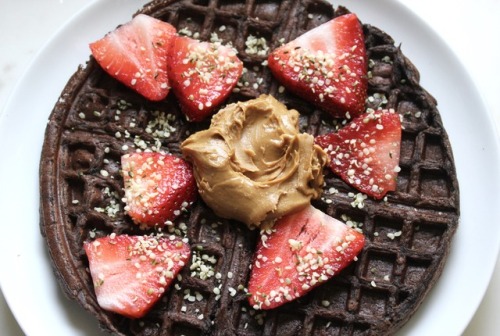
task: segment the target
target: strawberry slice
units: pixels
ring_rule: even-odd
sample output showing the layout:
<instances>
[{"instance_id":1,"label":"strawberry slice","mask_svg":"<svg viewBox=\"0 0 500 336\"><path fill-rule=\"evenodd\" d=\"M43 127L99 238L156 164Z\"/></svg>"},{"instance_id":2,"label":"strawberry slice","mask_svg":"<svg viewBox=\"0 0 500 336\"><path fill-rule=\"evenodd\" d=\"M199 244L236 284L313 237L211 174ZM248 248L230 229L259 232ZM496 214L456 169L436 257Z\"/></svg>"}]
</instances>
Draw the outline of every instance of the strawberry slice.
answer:
<instances>
[{"instance_id":1,"label":"strawberry slice","mask_svg":"<svg viewBox=\"0 0 500 336\"><path fill-rule=\"evenodd\" d=\"M164 226L166 222L174 219L193 202L196 196L196 185L191 166L183 159L170 155L166 155L158 153L144 152L123 155L121 159L125 194L124 200L126 204L125 210L135 223L151 227L156 225L160 227Z\"/></svg>"},{"instance_id":2,"label":"strawberry slice","mask_svg":"<svg viewBox=\"0 0 500 336\"><path fill-rule=\"evenodd\" d=\"M233 48L216 43L203 42L187 37L176 37L170 50L168 61L168 72L173 91L179 101L182 110L190 121L201 121L211 114L228 96L236 84L242 72L243 64L237 56Z\"/></svg>"},{"instance_id":3,"label":"strawberry slice","mask_svg":"<svg viewBox=\"0 0 500 336\"><path fill-rule=\"evenodd\" d=\"M167 58L168 48L176 32L175 28L167 23L140 13L129 22L119 27L102 38L90 44L90 48L95 59L108 74L152 101L159 101L166 97L170 89L167 73Z\"/></svg>"},{"instance_id":4,"label":"strawberry slice","mask_svg":"<svg viewBox=\"0 0 500 336\"><path fill-rule=\"evenodd\" d=\"M132 318L139 318L145 315L148 311L159 299L165 292L175 277L188 261L190 256L190 246L178 238L173 239L160 236L140 236L116 235L112 234L84 244L84 248L89 261L89 267L98 303L101 308Z\"/></svg>"},{"instance_id":5,"label":"strawberry slice","mask_svg":"<svg viewBox=\"0 0 500 336\"><path fill-rule=\"evenodd\" d=\"M367 92L367 58L362 27L355 14L346 14L329 21L311 30L273 51L268 58L268 65L273 74L288 90L328 112L334 117L352 117L363 113Z\"/></svg>"},{"instance_id":6,"label":"strawberry slice","mask_svg":"<svg viewBox=\"0 0 500 336\"><path fill-rule=\"evenodd\" d=\"M272 309L302 296L314 288L331 278L353 261L364 245L365 239L362 234L310 205L301 211L285 216L278 220L269 235L263 230L255 255L248 288L249 295L249 303L256 309Z\"/></svg>"},{"instance_id":7,"label":"strawberry slice","mask_svg":"<svg viewBox=\"0 0 500 336\"><path fill-rule=\"evenodd\" d=\"M401 135L401 125L400 116L392 111L380 110L366 113L356 118L336 133L317 136L315 140L317 144L325 150L330 158L329 167L346 182L362 192L376 199L381 199L389 191L395 190L397 185L396 181L397 175L400 170L399 166Z\"/></svg>"}]
</instances>

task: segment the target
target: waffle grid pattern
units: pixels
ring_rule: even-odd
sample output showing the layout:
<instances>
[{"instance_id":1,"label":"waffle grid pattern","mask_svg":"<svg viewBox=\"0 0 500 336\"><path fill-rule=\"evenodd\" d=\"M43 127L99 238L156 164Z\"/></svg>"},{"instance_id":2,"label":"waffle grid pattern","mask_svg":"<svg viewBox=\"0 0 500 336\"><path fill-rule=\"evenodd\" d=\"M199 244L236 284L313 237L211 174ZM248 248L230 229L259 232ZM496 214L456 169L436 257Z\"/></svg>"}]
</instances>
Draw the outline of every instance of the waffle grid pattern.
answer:
<instances>
[{"instance_id":1,"label":"waffle grid pattern","mask_svg":"<svg viewBox=\"0 0 500 336\"><path fill-rule=\"evenodd\" d=\"M144 234L123 213L120 156L145 145L152 146L159 139L164 150L178 155L180 142L193 132L207 127L208 123L190 124L185 122L172 95L161 103L148 102L108 77L92 60L75 74L54 109L47 130L41 166L42 232L46 238L56 273L67 295L96 315L104 328L116 334L159 335L379 335L393 333L410 317L441 272L459 217L458 185L450 146L433 98L418 85L419 73L395 45L389 36L372 26L364 25L370 61L369 107L393 108L402 115L404 125L398 189L381 202L365 199L361 206L352 206L356 191L327 171L324 196L313 204L334 217L360 225L367 238L367 245L357 261L338 276L297 301L267 312L255 311L247 303L244 290L258 233L240 224L217 218L200 200L165 231L188 237L197 257L208 259L214 275L202 277L193 260L181 273L182 277L145 318L134 321L104 312L97 306L82 244L86 240L111 233ZM261 93L271 93L288 106L301 112L301 129L315 135L334 130L342 125L324 121L332 119L293 95L283 92L262 63L267 57L248 50L249 36L264 37L270 50L284 42L344 12L342 8L335 11L323 1L255 1L176 1L167 7L163 1L154 1L141 11L161 18L188 32L199 32L201 40L210 40L214 31L223 42L233 42L247 70L230 102L257 97Z\"/></svg>"}]
</instances>

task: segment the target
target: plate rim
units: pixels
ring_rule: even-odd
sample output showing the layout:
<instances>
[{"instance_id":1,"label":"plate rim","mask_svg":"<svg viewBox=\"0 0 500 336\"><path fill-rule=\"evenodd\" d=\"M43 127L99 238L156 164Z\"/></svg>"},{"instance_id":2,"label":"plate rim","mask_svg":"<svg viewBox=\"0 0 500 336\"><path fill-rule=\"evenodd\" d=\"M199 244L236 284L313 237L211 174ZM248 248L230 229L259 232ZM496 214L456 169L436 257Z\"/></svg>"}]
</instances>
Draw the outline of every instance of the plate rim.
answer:
<instances>
[{"instance_id":1,"label":"plate rim","mask_svg":"<svg viewBox=\"0 0 500 336\"><path fill-rule=\"evenodd\" d=\"M101 7L106 0L94 0L85 6L63 24L57 31L39 50L32 60L24 73L14 87L6 102L3 109L0 114L0 129L5 128L6 121L9 117L9 111L12 107L14 98L18 95L18 91L22 90L23 85L33 68L41 59L48 48L62 35L67 34L66 31L75 21L80 20L96 7ZM494 125L488 129L497 140L489 144L493 147L494 151L497 155L495 164L498 168L498 155L499 151L498 136L498 131L494 126L495 124L493 120L492 114L488 106L478 90L472 78L463 64L458 57L454 54L452 50L439 34L432 30L430 26L401 2L393 0L384 0L379 2L402 7L406 12L412 16L411 20L418 20L421 26L425 27L429 30L433 32L434 38L438 39L441 45L445 47L454 58L453 61L459 65L461 74L466 76L467 82L473 89L475 95L479 100L481 106L481 110L486 112L484 116L489 121L489 125ZM497 260L500 249L500 239L497 239L496 246L491 249L497 251L494 257L488 259L488 266L490 263L488 280L482 291L482 293L476 301L475 307L460 332L462 332L469 323L483 298L494 270L494 266ZM9 307L12 307L12 294L4 291L4 276L0 275L0 284ZM15 311L11 308L13 314L24 332L26 329L18 316L19 312ZM350 7L355 7L354 4L347 1L339 1ZM453 239L451 255L456 244L457 236ZM138 9L138 7L147 1L141 1L140 4L135 2L134 8ZM462 224L462 219L460 219L459 231ZM457 174L459 174L459 168L457 164ZM135 12L129 12L130 16ZM497 177L496 185L499 185ZM113 2L117 3L120 1L116 0ZM426 88L425 84L421 85ZM459 184L461 185L459 176ZM387 32L392 35L392 32ZM448 132L448 127L445 128ZM56 103L53 101L52 105ZM455 155L456 150L453 151ZM451 141L453 148L453 142ZM462 204L462 196L461 201Z\"/></svg>"}]
</instances>

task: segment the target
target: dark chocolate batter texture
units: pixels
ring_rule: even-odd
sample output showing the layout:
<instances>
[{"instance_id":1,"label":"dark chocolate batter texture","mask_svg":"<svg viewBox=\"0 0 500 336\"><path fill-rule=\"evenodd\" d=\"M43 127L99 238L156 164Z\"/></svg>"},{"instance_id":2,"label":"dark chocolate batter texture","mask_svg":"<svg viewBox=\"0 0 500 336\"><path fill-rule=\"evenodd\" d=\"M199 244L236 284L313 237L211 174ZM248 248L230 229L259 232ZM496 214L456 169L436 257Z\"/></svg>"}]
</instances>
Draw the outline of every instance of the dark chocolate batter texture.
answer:
<instances>
[{"instance_id":1,"label":"dark chocolate batter texture","mask_svg":"<svg viewBox=\"0 0 500 336\"><path fill-rule=\"evenodd\" d=\"M193 250L193 258L164 296L144 318L132 320L102 310L97 303L82 242L113 233L144 234L123 212L123 189L120 171L120 155L140 149L159 147L180 156L179 144L191 134L208 126L208 122L190 123L184 118L173 95L158 103L148 101L108 76L92 58L72 76L56 104L46 130L40 168L41 227L57 278L66 295L91 312L105 330L120 335L380 335L393 334L410 318L441 274L459 218L459 190L451 148L433 97L419 85L419 73L388 34L368 24L363 25L369 61L369 96L367 108L392 108L402 115L403 125L400 166L397 189L380 202L365 198L326 169L324 193L313 205L330 215L362 229L368 240L357 261L331 280L295 301L269 311L256 311L250 307L243 289L247 283L258 231L251 231L243 224L218 218L200 199L164 231L188 237ZM283 89L263 63L269 51L320 24L348 11L344 8L335 9L322 0L296 0L276 1L181 0L177 1L154 1L139 11L172 23L183 34L191 35L202 40L218 39L234 45L247 70L227 102L245 101L264 93L272 95L291 109L300 111L300 129L313 135L325 133L343 125L334 123L328 115Z\"/></svg>"}]
</instances>

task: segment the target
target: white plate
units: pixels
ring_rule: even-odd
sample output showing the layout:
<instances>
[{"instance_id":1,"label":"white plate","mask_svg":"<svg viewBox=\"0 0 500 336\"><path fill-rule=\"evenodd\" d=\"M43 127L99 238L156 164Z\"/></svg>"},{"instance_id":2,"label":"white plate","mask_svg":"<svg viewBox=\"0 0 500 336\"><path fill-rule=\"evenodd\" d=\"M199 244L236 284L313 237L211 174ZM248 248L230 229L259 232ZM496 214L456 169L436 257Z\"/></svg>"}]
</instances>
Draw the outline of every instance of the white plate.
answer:
<instances>
[{"instance_id":1,"label":"white plate","mask_svg":"<svg viewBox=\"0 0 500 336\"><path fill-rule=\"evenodd\" d=\"M38 226L38 164L46 121L65 83L78 66L86 61L89 53L88 43L100 37L120 23L126 22L144 1L102 0L94 2L68 22L42 50L14 91L0 120L0 133L3 139L0 143L0 223L2 227L0 260L2 267L0 278L3 293L22 329L28 336L50 334L59 335L98 335L98 328L94 320L76 304L67 300L56 283ZM500 246L500 226L496 223L500 215L499 149L490 117L469 77L454 55L429 27L402 5L392 0L364 1L341 1L364 21L375 25L390 33L421 72L423 86L437 98L444 123L450 137L455 156L461 192L461 222L442 276L420 309L399 334L404 335L460 335L475 312L487 287Z\"/></svg>"}]
</instances>

